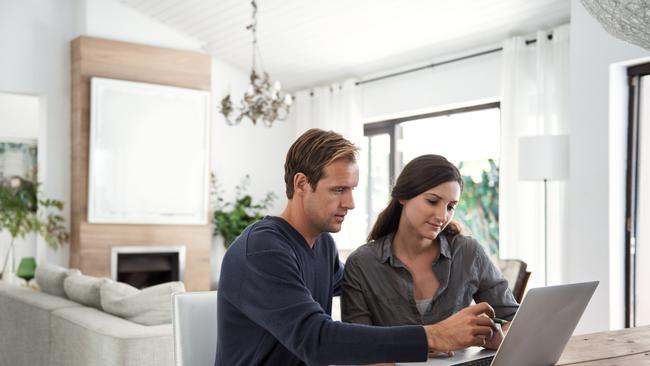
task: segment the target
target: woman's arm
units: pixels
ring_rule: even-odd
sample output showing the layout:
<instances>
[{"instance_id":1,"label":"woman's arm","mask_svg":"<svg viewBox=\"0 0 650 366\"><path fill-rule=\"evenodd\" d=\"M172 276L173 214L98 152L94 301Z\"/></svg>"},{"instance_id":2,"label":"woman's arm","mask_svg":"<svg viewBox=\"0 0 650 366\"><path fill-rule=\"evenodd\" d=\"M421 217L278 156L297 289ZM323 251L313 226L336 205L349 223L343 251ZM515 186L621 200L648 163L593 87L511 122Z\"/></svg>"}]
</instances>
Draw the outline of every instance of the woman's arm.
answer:
<instances>
[{"instance_id":1,"label":"woman's arm","mask_svg":"<svg viewBox=\"0 0 650 366\"><path fill-rule=\"evenodd\" d=\"M341 311L342 321L347 322L369 325L373 325L371 313L368 307L364 290L370 288L364 279L361 270L352 255L347 261L344 270L344 274L341 289Z\"/></svg>"},{"instance_id":2,"label":"woman's arm","mask_svg":"<svg viewBox=\"0 0 650 366\"><path fill-rule=\"evenodd\" d=\"M516 302L512 293L508 287L508 283L496 266L487 255L480 244L474 240L475 244L476 262L478 267L479 283L478 289L473 297L476 302L487 302L495 309L496 317L511 321L518 309L518 303Z\"/></svg>"}]
</instances>

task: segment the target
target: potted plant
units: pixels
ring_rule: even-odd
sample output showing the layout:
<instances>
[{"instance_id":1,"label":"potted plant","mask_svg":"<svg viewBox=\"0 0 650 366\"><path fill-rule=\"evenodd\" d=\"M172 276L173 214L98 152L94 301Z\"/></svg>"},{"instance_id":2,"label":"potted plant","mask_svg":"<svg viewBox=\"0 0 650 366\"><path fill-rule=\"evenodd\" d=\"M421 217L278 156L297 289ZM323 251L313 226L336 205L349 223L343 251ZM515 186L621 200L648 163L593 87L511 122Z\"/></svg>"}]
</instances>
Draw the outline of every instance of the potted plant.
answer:
<instances>
[{"instance_id":1,"label":"potted plant","mask_svg":"<svg viewBox=\"0 0 650 366\"><path fill-rule=\"evenodd\" d=\"M64 219L60 212L64 209L61 201L46 198L41 194L37 194L38 185L30 181L17 176L14 176L0 181L0 231L6 230L12 238L1 269L3 277L7 274L8 257L13 256L15 242L16 238L22 238L31 233L35 233L43 238L49 246L55 249L67 242L69 238L69 234L63 225ZM14 259L11 266L16 267ZM16 270L12 267L11 274Z\"/></svg>"},{"instance_id":2,"label":"potted plant","mask_svg":"<svg viewBox=\"0 0 650 366\"><path fill-rule=\"evenodd\" d=\"M228 248L240 233L249 225L263 218L269 208L277 196L272 192L268 192L264 198L260 201L254 202L252 196L247 193L247 187L250 182L250 178L247 174L242 180L240 184L235 187L236 194L234 200L230 201L226 201L221 191L217 190L214 176L212 176L214 203L214 209L212 221L214 225L214 236L221 235L224 240L223 245Z\"/></svg>"}]
</instances>

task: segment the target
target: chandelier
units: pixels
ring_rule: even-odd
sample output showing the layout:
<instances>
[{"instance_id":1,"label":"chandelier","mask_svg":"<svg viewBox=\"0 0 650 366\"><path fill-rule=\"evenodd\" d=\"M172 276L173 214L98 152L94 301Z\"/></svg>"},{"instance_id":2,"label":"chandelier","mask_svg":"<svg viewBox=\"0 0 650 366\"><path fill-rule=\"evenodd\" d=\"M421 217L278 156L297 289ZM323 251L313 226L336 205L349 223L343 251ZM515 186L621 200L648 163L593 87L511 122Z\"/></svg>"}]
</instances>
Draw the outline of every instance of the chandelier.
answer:
<instances>
[{"instance_id":1,"label":"chandelier","mask_svg":"<svg viewBox=\"0 0 650 366\"><path fill-rule=\"evenodd\" d=\"M597 19L604 29L612 35L618 38L650 50L650 3L646 0L581 0L582 4L595 19Z\"/></svg>"},{"instance_id":2,"label":"chandelier","mask_svg":"<svg viewBox=\"0 0 650 366\"><path fill-rule=\"evenodd\" d=\"M259 119L266 127L271 127L274 121L279 120L285 120L288 116L292 102L292 95L282 92L280 83L277 81L272 85L268 73L264 71L263 67L257 39L257 7L256 0L252 0L252 23L245 28L252 31L252 64L250 76L250 85L248 89L240 103L237 116L233 117L235 110L230 94L226 95L221 101L221 112L229 125L235 125L240 123L245 117L251 120L255 126Z\"/></svg>"}]
</instances>

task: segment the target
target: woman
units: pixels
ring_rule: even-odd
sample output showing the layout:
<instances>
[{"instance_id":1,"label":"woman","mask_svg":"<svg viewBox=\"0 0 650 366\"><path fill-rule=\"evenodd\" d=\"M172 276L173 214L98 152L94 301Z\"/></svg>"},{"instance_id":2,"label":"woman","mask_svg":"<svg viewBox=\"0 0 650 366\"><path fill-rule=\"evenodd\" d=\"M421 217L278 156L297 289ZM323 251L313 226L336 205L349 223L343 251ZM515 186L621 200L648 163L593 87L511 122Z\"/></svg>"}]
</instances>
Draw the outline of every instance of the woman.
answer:
<instances>
[{"instance_id":1,"label":"woman","mask_svg":"<svg viewBox=\"0 0 650 366\"><path fill-rule=\"evenodd\" d=\"M494 309L498 318L511 319L518 307L506 281L475 239L461 234L459 225L452 220L463 188L463 180L457 168L443 157L436 155L423 155L411 161L405 166L392 191L390 203L379 216L368 238L369 242L352 253L346 262L341 302L343 321L362 324L387 326L411 324L430 324L438 322L470 305L472 301L489 303ZM486 342L486 348L497 349L501 341L502 334Z\"/></svg>"}]
</instances>

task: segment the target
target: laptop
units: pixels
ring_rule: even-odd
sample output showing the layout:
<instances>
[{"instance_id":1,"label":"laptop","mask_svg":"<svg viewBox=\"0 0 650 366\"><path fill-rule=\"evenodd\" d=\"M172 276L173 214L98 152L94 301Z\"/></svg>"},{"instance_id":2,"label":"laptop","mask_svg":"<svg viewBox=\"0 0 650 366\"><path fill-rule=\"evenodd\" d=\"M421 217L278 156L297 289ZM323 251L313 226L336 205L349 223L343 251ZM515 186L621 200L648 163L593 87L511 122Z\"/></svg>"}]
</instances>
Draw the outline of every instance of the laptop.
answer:
<instances>
[{"instance_id":1,"label":"laptop","mask_svg":"<svg viewBox=\"0 0 650 366\"><path fill-rule=\"evenodd\" d=\"M487 350L480 347L471 347L456 352L452 358L445 355L431 356L427 362L421 363L411 363L407 365L448 366L538 366L554 365L559 359L566 345L577 325L599 282L589 282L530 289L521 304L500 347L496 352Z\"/></svg>"}]
</instances>

